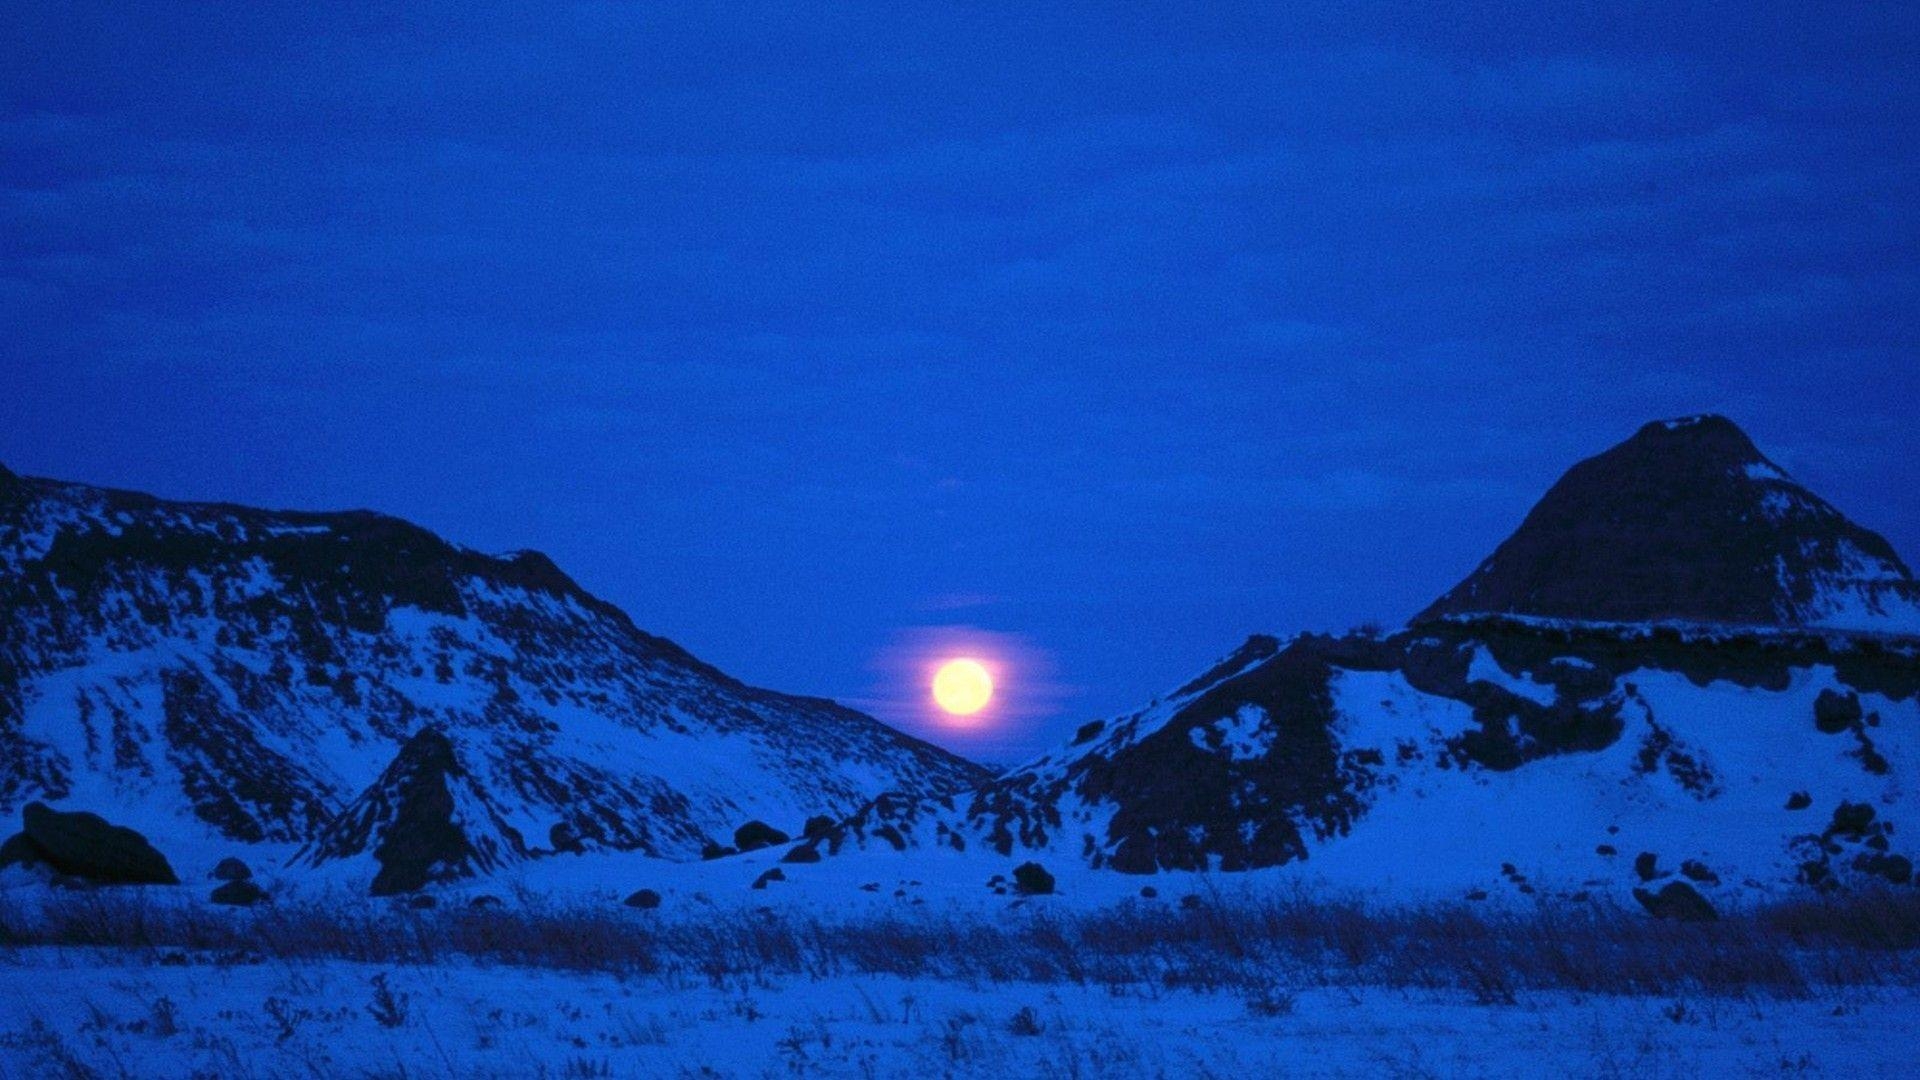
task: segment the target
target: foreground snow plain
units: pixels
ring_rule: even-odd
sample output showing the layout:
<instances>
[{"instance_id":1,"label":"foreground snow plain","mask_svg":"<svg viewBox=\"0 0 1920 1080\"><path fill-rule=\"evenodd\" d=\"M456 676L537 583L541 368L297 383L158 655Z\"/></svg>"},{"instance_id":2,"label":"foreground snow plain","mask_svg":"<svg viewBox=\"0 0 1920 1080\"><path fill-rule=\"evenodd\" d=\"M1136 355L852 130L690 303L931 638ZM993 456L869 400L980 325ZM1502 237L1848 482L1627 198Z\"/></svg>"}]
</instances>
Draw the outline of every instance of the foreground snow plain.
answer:
<instances>
[{"instance_id":1,"label":"foreground snow plain","mask_svg":"<svg viewBox=\"0 0 1920 1080\"><path fill-rule=\"evenodd\" d=\"M570 973L455 962L412 967L206 956L167 959L131 951L59 948L16 951L0 967L0 1073L10 1077L543 1077L1016 1076L1039 1077L1818 1076L1911 1077L1920 1045L1920 994L1910 988L1842 988L1799 1001L1525 993L1512 1004L1480 1004L1458 991L1310 988L1257 995L1132 987L985 983L880 977L698 979Z\"/></svg>"}]
</instances>

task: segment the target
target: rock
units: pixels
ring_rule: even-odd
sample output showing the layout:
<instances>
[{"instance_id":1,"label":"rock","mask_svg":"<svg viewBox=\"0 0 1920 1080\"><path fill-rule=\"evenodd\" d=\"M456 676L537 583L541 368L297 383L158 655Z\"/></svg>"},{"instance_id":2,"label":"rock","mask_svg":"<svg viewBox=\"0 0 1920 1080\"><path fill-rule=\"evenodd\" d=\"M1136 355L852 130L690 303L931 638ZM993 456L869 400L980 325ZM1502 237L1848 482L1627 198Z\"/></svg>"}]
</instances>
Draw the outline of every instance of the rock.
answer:
<instances>
[{"instance_id":1,"label":"rock","mask_svg":"<svg viewBox=\"0 0 1920 1080\"><path fill-rule=\"evenodd\" d=\"M1857 694L1852 692L1843 695L1831 689L1824 689L1819 694L1814 706L1815 722L1818 730L1827 734L1841 734L1859 723L1863 715L1863 710Z\"/></svg>"},{"instance_id":2,"label":"rock","mask_svg":"<svg viewBox=\"0 0 1920 1080\"><path fill-rule=\"evenodd\" d=\"M479 876L526 854L519 832L503 827L478 779L463 766L456 744L443 728L428 725L415 733L400 748L375 781L328 823L301 860L313 865L370 852L380 868L371 882L371 895L378 897L418 892L429 884Z\"/></svg>"},{"instance_id":3,"label":"rock","mask_svg":"<svg viewBox=\"0 0 1920 1080\"><path fill-rule=\"evenodd\" d=\"M734 834L735 847L742 853L766 847L784 844L790 841L789 835L758 820L752 820L739 827Z\"/></svg>"},{"instance_id":4,"label":"rock","mask_svg":"<svg viewBox=\"0 0 1920 1080\"><path fill-rule=\"evenodd\" d=\"M662 902L661 894L654 890L644 888L636 891L627 897L623 902L625 906L643 910L651 910L659 908Z\"/></svg>"},{"instance_id":5,"label":"rock","mask_svg":"<svg viewBox=\"0 0 1920 1080\"><path fill-rule=\"evenodd\" d=\"M1053 875L1036 862L1027 862L1016 867L1012 873L1015 889L1022 895L1045 895L1054 893L1056 883Z\"/></svg>"},{"instance_id":6,"label":"rock","mask_svg":"<svg viewBox=\"0 0 1920 1080\"><path fill-rule=\"evenodd\" d=\"M1202 906L1203 901L1201 897L1196 894L1187 894L1180 899L1180 907L1184 910L1196 910Z\"/></svg>"},{"instance_id":7,"label":"rock","mask_svg":"<svg viewBox=\"0 0 1920 1080\"><path fill-rule=\"evenodd\" d=\"M552 826L549 831L549 842L551 850L557 853L583 854L586 849L573 828L569 825L563 822Z\"/></svg>"},{"instance_id":8,"label":"rock","mask_svg":"<svg viewBox=\"0 0 1920 1080\"><path fill-rule=\"evenodd\" d=\"M1600 844L1595 847L1596 854L1608 857L1615 856L1617 853L1615 846L1608 844Z\"/></svg>"},{"instance_id":9,"label":"rock","mask_svg":"<svg viewBox=\"0 0 1920 1080\"><path fill-rule=\"evenodd\" d=\"M1792 811L1802 810L1811 806L1812 800L1810 794L1804 791L1796 791L1789 796L1785 804L1785 809Z\"/></svg>"},{"instance_id":10,"label":"rock","mask_svg":"<svg viewBox=\"0 0 1920 1080\"><path fill-rule=\"evenodd\" d=\"M818 815L808 818L803 827L803 838L809 840L817 840L826 837L832 830L835 823L833 818L823 815Z\"/></svg>"},{"instance_id":11,"label":"rock","mask_svg":"<svg viewBox=\"0 0 1920 1080\"><path fill-rule=\"evenodd\" d=\"M30 839L23 833L18 833L0 845L0 868L18 865L27 868L41 867L45 865L45 859Z\"/></svg>"},{"instance_id":12,"label":"rock","mask_svg":"<svg viewBox=\"0 0 1920 1080\"><path fill-rule=\"evenodd\" d=\"M1871 805L1844 801L1835 809L1827 831L1829 835L1844 835L1857 839L1864 835L1876 817L1876 811Z\"/></svg>"},{"instance_id":13,"label":"rock","mask_svg":"<svg viewBox=\"0 0 1920 1080\"><path fill-rule=\"evenodd\" d=\"M499 897L489 894L480 894L470 898L469 907L474 909L503 908L503 902Z\"/></svg>"},{"instance_id":14,"label":"rock","mask_svg":"<svg viewBox=\"0 0 1920 1080\"><path fill-rule=\"evenodd\" d=\"M808 843L797 846L786 853L781 861L785 863L795 864L816 863L821 861L822 857L815 844Z\"/></svg>"},{"instance_id":15,"label":"rock","mask_svg":"<svg viewBox=\"0 0 1920 1080\"><path fill-rule=\"evenodd\" d=\"M1657 857L1655 853L1649 852L1643 852L1636 856L1634 866L1636 873L1642 881L1651 881L1661 875L1657 867Z\"/></svg>"},{"instance_id":16,"label":"rock","mask_svg":"<svg viewBox=\"0 0 1920 1080\"><path fill-rule=\"evenodd\" d=\"M1657 894L1637 887L1632 894L1654 918L1690 922L1712 921L1717 919L1717 912L1705 898L1689 884L1675 881L1666 885Z\"/></svg>"},{"instance_id":17,"label":"rock","mask_svg":"<svg viewBox=\"0 0 1920 1080\"><path fill-rule=\"evenodd\" d=\"M750 887L757 890L766 888L770 882L780 882L786 880L786 876L781 868L775 867L769 869L760 875Z\"/></svg>"},{"instance_id":18,"label":"rock","mask_svg":"<svg viewBox=\"0 0 1920 1080\"><path fill-rule=\"evenodd\" d=\"M1149 899L1153 899L1158 897L1158 890L1153 886L1150 885L1142 887L1139 894L1142 898Z\"/></svg>"},{"instance_id":19,"label":"rock","mask_svg":"<svg viewBox=\"0 0 1920 1080\"><path fill-rule=\"evenodd\" d=\"M210 898L214 903L231 906L251 906L270 899L266 891L250 879L238 879L226 882L213 890Z\"/></svg>"},{"instance_id":20,"label":"rock","mask_svg":"<svg viewBox=\"0 0 1920 1080\"><path fill-rule=\"evenodd\" d=\"M249 879L253 876L250 868L243 861L236 857L229 856L220 861L210 875L213 879L223 881L233 881Z\"/></svg>"},{"instance_id":21,"label":"rock","mask_svg":"<svg viewBox=\"0 0 1920 1080\"><path fill-rule=\"evenodd\" d=\"M1721 882L1717 875L1703 863L1698 860L1691 859L1683 861L1680 870L1682 875L1694 881L1709 885L1717 885Z\"/></svg>"},{"instance_id":22,"label":"rock","mask_svg":"<svg viewBox=\"0 0 1920 1080\"><path fill-rule=\"evenodd\" d=\"M740 853L739 849L720 845L709 841L702 847L701 856L702 860L711 861Z\"/></svg>"},{"instance_id":23,"label":"rock","mask_svg":"<svg viewBox=\"0 0 1920 1080\"><path fill-rule=\"evenodd\" d=\"M423 910L433 909L437 907L437 900L433 895L421 893L413 895L407 900L407 905L410 909Z\"/></svg>"},{"instance_id":24,"label":"rock","mask_svg":"<svg viewBox=\"0 0 1920 1080\"><path fill-rule=\"evenodd\" d=\"M23 813L24 834L42 860L59 872L100 884L179 884L179 879L165 858L136 830L110 824L97 815L86 812L60 812L36 801L27 805Z\"/></svg>"}]
</instances>

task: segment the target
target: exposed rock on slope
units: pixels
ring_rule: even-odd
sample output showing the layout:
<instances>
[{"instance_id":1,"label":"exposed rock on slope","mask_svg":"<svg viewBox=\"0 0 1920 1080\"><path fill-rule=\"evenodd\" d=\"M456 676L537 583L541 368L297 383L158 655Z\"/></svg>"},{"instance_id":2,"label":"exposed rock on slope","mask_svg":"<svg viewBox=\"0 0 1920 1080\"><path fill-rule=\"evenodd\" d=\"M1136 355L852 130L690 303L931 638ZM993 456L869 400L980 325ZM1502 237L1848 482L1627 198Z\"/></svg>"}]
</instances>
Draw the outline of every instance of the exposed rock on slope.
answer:
<instances>
[{"instance_id":1,"label":"exposed rock on slope","mask_svg":"<svg viewBox=\"0 0 1920 1080\"><path fill-rule=\"evenodd\" d=\"M232 841L315 845L319 857L348 850L355 827L326 828L351 801L410 760L401 747L429 726L442 731L458 762L456 787L485 800L488 816L465 822L469 842L502 858L564 850L620 849L685 859L754 818L796 831L811 814L843 815L886 790L926 795L976 785L987 775L976 766L833 703L756 690L719 673L582 590L541 554L495 558L456 546L410 524L369 512L293 513L184 502L9 475L0 478L0 813L34 800L103 810L154 835L230 850Z\"/></svg>"},{"instance_id":2,"label":"exposed rock on slope","mask_svg":"<svg viewBox=\"0 0 1920 1080\"><path fill-rule=\"evenodd\" d=\"M429 883L479 875L529 855L523 839L457 761L454 745L443 732L429 727L411 738L376 782L323 830L314 843L299 858L315 866L370 851L381 867L370 886L374 896L416 891Z\"/></svg>"},{"instance_id":3,"label":"exposed rock on slope","mask_svg":"<svg viewBox=\"0 0 1920 1080\"><path fill-rule=\"evenodd\" d=\"M179 880L166 858L135 830L111 824L91 812L60 812L34 801L23 809L23 830L0 848L0 867L15 864L42 865L60 874L99 884L179 884Z\"/></svg>"},{"instance_id":4,"label":"exposed rock on slope","mask_svg":"<svg viewBox=\"0 0 1920 1080\"><path fill-rule=\"evenodd\" d=\"M1725 417L1704 416L1649 424L1629 440L1572 468L1532 510L1518 530L1466 579L1414 620L1489 613L1571 620L1809 626L1920 633L1920 585L1884 538L1855 524L1765 458L1744 433Z\"/></svg>"}]
</instances>

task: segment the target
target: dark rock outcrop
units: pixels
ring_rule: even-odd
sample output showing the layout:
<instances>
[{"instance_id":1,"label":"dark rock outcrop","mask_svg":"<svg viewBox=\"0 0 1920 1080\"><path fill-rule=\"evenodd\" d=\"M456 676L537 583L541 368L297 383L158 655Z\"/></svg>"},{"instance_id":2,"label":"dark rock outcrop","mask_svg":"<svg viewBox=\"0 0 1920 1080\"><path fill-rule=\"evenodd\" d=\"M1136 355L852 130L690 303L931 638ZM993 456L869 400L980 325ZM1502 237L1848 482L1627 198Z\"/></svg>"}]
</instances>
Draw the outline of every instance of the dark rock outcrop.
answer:
<instances>
[{"instance_id":1,"label":"dark rock outcrop","mask_svg":"<svg viewBox=\"0 0 1920 1080\"><path fill-rule=\"evenodd\" d=\"M734 834L734 846L740 853L788 843L791 838L788 834L761 821L753 820L737 828Z\"/></svg>"},{"instance_id":2,"label":"dark rock outcrop","mask_svg":"<svg viewBox=\"0 0 1920 1080\"><path fill-rule=\"evenodd\" d=\"M1027 862L1015 867L1012 873L1012 880L1016 891L1022 895L1047 895L1055 892L1056 882L1054 876L1037 862Z\"/></svg>"},{"instance_id":3,"label":"dark rock outcrop","mask_svg":"<svg viewBox=\"0 0 1920 1080\"><path fill-rule=\"evenodd\" d=\"M238 879L226 882L213 890L210 898L213 903L230 906L252 906L270 899L266 891L251 879Z\"/></svg>"},{"instance_id":4,"label":"dark rock outcrop","mask_svg":"<svg viewBox=\"0 0 1920 1080\"><path fill-rule=\"evenodd\" d=\"M62 812L35 801L25 807L22 815L23 832L0 849L6 858L45 865L58 873L97 884L179 884L179 879L163 855L135 830L110 824L98 815L84 811Z\"/></svg>"},{"instance_id":5,"label":"dark rock outcrop","mask_svg":"<svg viewBox=\"0 0 1920 1080\"><path fill-rule=\"evenodd\" d=\"M1718 917L1717 912L1708 900L1689 884L1675 881L1666 885L1656 893L1640 888L1633 889L1634 898L1655 918L1689 922L1713 921Z\"/></svg>"},{"instance_id":6,"label":"dark rock outcrop","mask_svg":"<svg viewBox=\"0 0 1920 1080\"><path fill-rule=\"evenodd\" d=\"M210 875L214 880L227 881L245 880L252 877L252 871L245 862L236 857L229 856L220 861Z\"/></svg>"},{"instance_id":7,"label":"dark rock outcrop","mask_svg":"<svg viewBox=\"0 0 1920 1080\"><path fill-rule=\"evenodd\" d=\"M379 779L328 827L300 859L317 864L370 850L380 867L371 884L371 895L382 896L415 891L429 884L468 877L497 868L506 860L527 855L520 837L491 806L486 794L473 787L446 733L427 727L410 738Z\"/></svg>"},{"instance_id":8,"label":"dark rock outcrop","mask_svg":"<svg viewBox=\"0 0 1920 1080\"><path fill-rule=\"evenodd\" d=\"M661 894L654 890L642 888L632 893L623 902L625 906L643 910L650 910L659 908L662 903Z\"/></svg>"}]
</instances>

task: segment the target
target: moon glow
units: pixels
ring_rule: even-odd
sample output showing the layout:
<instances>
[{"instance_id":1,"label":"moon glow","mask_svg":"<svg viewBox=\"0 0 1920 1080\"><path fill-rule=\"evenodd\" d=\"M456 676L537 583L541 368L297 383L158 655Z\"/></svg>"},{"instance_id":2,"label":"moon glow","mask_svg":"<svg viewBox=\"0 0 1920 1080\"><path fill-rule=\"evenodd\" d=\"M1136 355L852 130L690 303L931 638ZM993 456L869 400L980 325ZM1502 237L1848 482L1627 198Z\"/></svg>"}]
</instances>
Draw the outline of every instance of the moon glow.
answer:
<instances>
[{"instance_id":1,"label":"moon glow","mask_svg":"<svg viewBox=\"0 0 1920 1080\"><path fill-rule=\"evenodd\" d=\"M947 713L957 716L969 716L979 712L991 701L994 690L993 677L979 661L965 657L948 660L941 665L934 676L932 684L932 695L937 705Z\"/></svg>"}]
</instances>

